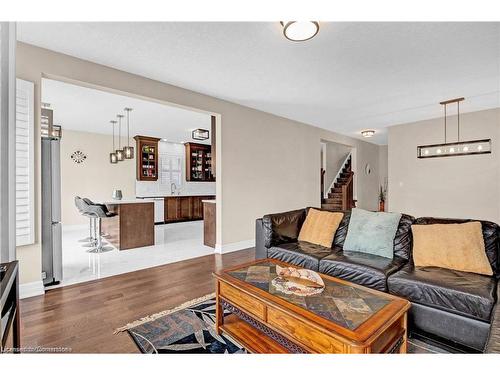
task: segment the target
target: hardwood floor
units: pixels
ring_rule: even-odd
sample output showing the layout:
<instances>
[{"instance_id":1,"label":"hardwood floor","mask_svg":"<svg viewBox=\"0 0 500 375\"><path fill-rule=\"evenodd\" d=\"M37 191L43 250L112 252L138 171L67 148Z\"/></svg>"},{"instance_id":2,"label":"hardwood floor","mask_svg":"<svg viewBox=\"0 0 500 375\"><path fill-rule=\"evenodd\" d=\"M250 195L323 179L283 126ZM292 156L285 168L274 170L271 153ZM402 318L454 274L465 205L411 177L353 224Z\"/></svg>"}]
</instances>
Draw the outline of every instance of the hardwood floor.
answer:
<instances>
[{"instance_id":1,"label":"hardwood floor","mask_svg":"<svg viewBox=\"0 0 500 375\"><path fill-rule=\"evenodd\" d=\"M212 276L213 271L253 260L255 256L254 248L221 255L211 255L115 276L103 279L50 290L43 296L34 297L21 300L21 346L26 347L68 347L74 353L138 353L139 351L127 333L113 334L115 329L139 318L180 305L184 302L204 295L214 291L215 282Z\"/></svg>"}]
</instances>

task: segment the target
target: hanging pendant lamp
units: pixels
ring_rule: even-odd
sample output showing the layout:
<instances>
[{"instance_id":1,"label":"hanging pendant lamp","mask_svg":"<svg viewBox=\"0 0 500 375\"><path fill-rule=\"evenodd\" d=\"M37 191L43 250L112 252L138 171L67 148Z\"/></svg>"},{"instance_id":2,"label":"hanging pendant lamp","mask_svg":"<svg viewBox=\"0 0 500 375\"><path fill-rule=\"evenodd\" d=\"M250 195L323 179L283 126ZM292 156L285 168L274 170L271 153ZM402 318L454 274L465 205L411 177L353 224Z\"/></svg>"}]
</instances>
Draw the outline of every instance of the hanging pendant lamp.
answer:
<instances>
[{"instance_id":1,"label":"hanging pendant lamp","mask_svg":"<svg viewBox=\"0 0 500 375\"><path fill-rule=\"evenodd\" d=\"M114 120L111 120L110 123L111 123L113 128L112 135L112 151L109 155L110 159L110 163L115 164L118 162L117 156L115 152L115 134L114 129L115 131L115 124L118 122Z\"/></svg>"},{"instance_id":2,"label":"hanging pendant lamp","mask_svg":"<svg viewBox=\"0 0 500 375\"><path fill-rule=\"evenodd\" d=\"M115 152L116 152L117 160L119 161L123 161L124 159L124 153L121 147L121 121L124 116L120 114L117 115L118 121L118 144L119 142L118 149L117 148Z\"/></svg>"},{"instance_id":3,"label":"hanging pendant lamp","mask_svg":"<svg viewBox=\"0 0 500 375\"><path fill-rule=\"evenodd\" d=\"M123 146L123 151L125 159L133 159L134 157L134 147L130 145L130 136L129 132L130 124L130 112L134 109L126 107L128 108L124 108L124 111L126 111L127 117L127 146Z\"/></svg>"},{"instance_id":4,"label":"hanging pendant lamp","mask_svg":"<svg viewBox=\"0 0 500 375\"><path fill-rule=\"evenodd\" d=\"M417 157L423 159L441 157L446 157L468 155L487 154L491 153L491 139L487 139L464 141L460 141L460 102L464 100L464 97L443 101L439 103L444 106L444 143L417 146ZM457 142L447 142L447 105L451 104L456 103L457 107Z\"/></svg>"}]
</instances>

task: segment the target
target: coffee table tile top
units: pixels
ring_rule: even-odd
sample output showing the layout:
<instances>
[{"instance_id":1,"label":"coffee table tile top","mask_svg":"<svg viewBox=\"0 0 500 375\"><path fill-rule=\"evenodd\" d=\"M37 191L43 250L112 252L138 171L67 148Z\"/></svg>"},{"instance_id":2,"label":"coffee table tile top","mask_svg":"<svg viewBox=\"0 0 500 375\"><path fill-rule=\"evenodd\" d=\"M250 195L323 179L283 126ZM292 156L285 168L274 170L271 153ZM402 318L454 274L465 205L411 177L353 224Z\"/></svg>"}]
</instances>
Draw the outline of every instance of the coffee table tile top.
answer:
<instances>
[{"instance_id":1,"label":"coffee table tile top","mask_svg":"<svg viewBox=\"0 0 500 375\"><path fill-rule=\"evenodd\" d=\"M306 309L332 322L350 330L354 330L376 313L392 301L379 295L371 293L362 289L336 282L326 278L322 278L325 284L325 288L321 293L310 296L299 296L291 294L286 294L276 289L272 284L272 280L277 277L275 264L271 262L263 262L258 264L248 266L228 272L229 275L254 286L286 301Z\"/></svg>"}]
</instances>

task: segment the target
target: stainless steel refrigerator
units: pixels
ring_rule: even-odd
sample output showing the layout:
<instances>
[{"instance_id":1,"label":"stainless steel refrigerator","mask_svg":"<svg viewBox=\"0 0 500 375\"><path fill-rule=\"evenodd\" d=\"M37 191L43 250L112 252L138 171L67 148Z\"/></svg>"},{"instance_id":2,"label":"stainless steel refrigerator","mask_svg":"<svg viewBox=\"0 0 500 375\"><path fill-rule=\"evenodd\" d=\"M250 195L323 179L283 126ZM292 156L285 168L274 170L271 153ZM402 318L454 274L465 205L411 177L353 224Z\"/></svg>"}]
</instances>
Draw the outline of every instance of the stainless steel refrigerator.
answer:
<instances>
[{"instance_id":1,"label":"stainless steel refrigerator","mask_svg":"<svg viewBox=\"0 0 500 375\"><path fill-rule=\"evenodd\" d=\"M41 151L41 183L42 205L41 209L42 227L42 276L44 285L46 286L59 283L63 279L62 258L62 239L61 216L61 194L60 151L60 140L55 138L42 138Z\"/></svg>"}]
</instances>

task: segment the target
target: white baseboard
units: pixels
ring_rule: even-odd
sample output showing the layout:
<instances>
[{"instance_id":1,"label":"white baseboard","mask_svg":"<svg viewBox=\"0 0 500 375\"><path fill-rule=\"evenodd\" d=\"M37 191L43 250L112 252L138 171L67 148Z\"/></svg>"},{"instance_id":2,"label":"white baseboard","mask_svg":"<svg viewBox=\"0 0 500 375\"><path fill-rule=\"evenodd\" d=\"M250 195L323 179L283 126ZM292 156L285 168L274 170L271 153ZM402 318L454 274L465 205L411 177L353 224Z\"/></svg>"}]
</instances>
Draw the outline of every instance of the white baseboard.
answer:
<instances>
[{"instance_id":1,"label":"white baseboard","mask_svg":"<svg viewBox=\"0 0 500 375\"><path fill-rule=\"evenodd\" d=\"M255 247L255 239L251 239L253 240L248 240L220 245L222 244L216 244L215 251L215 253L225 254L226 253L232 252L249 248L254 247Z\"/></svg>"},{"instance_id":2,"label":"white baseboard","mask_svg":"<svg viewBox=\"0 0 500 375\"><path fill-rule=\"evenodd\" d=\"M41 281L37 281L29 283L20 284L19 287L19 291L20 297L21 299L35 296L42 295L45 293L43 282L40 280Z\"/></svg>"}]
</instances>

